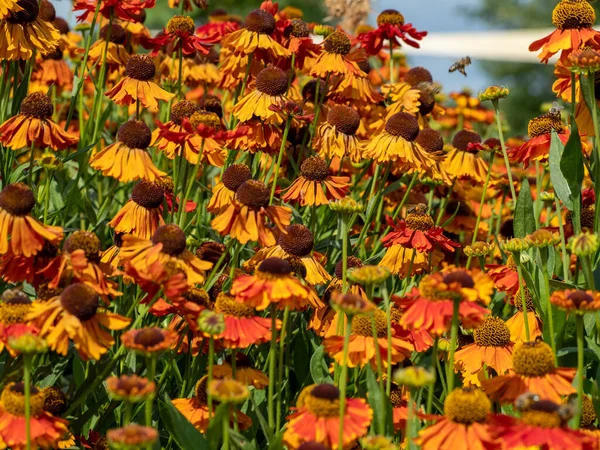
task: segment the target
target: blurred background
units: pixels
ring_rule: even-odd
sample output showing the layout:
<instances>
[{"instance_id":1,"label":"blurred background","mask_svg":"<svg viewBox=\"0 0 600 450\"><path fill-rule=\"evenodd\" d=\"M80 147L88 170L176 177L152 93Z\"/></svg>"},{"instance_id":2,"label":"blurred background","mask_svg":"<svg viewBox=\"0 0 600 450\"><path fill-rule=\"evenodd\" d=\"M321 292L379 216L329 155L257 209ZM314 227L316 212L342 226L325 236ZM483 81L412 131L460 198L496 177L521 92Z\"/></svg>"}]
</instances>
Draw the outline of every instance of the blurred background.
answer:
<instances>
[{"instance_id":1,"label":"blurred background","mask_svg":"<svg viewBox=\"0 0 600 450\"><path fill-rule=\"evenodd\" d=\"M555 100L551 90L553 78L553 64L541 65L535 58L535 53L527 54L527 44L551 32L551 13L558 0L331 0L278 0L280 7L295 6L303 10L307 21L335 24L344 21L346 17L335 17L341 14L347 15L360 9L361 18L368 7L371 11L364 21L375 26L377 14L385 9L397 9L404 15L406 22L410 22L419 30L427 30L430 34L424 39L421 50L406 52L409 66L426 66L432 73L436 81L442 84L446 93L468 89L474 94L492 84L503 84L510 88L511 94L502 105L513 134L525 133L528 120L539 114L541 105ZM251 10L259 7L261 0L208 0L210 10L218 7L243 17ZM150 28L159 29L165 24L165 18L173 14L173 10L169 10L167 0L157 0L157 6L150 11L146 23ZM457 72L449 73L448 69L452 63L464 56L471 56L474 62L467 70L467 79ZM54 0L58 12L66 18L72 18L69 0ZM479 43L477 57L468 53L475 43ZM198 10L198 20L205 13ZM435 47L444 42L443 49ZM527 58L530 62L516 62ZM594 7L600 10L600 1Z\"/></svg>"}]
</instances>

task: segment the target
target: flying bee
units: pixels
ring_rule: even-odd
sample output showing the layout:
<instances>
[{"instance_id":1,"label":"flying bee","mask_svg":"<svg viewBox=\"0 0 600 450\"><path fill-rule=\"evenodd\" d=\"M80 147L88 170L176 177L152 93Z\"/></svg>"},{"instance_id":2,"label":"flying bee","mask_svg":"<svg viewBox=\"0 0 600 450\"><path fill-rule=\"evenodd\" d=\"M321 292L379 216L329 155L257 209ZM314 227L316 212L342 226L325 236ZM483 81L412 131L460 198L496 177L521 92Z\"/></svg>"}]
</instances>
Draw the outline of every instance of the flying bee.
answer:
<instances>
[{"instance_id":1,"label":"flying bee","mask_svg":"<svg viewBox=\"0 0 600 450\"><path fill-rule=\"evenodd\" d=\"M414 204L407 207L407 213L409 214L413 213L418 214L427 214L428 210L428 206L426 204L420 203L418 204Z\"/></svg>"},{"instance_id":2,"label":"flying bee","mask_svg":"<svg viewBox=\"0 0 600 450\"><path fill-rule=\"evenodd\" d=\"M457 71L464 75L466 78L467 74L466 71L466 67L470 65L472 61L471 62L471 57L467 56L463 58L461 58L461 59L450 66L449 71L451 73Z\"/></svg>"},{"instance_id":3,"label":"flying bee","mask_svg":"<svg viewBox=\"0 0 600 450\"><path fill-rule=\"evenodd\" d=\"M522 394L516 399L515 403L515 407L520 411L524 411L528 410L531 405L536 402L540 400L539 396L529 392L525 392L527 393Z\"/></svg>"},{"instance_id":4,"label":"flying bee","mask_svg":"<svg viewBox=\"0 0 600 450\"><path fill-rule=\"evenodd\" d=\"M554 115L560 115L562 110L564 109L564 107L560 105L555 101L552 103L552 107L549 109L548 113Z\"/></svg>"}]
</instances>

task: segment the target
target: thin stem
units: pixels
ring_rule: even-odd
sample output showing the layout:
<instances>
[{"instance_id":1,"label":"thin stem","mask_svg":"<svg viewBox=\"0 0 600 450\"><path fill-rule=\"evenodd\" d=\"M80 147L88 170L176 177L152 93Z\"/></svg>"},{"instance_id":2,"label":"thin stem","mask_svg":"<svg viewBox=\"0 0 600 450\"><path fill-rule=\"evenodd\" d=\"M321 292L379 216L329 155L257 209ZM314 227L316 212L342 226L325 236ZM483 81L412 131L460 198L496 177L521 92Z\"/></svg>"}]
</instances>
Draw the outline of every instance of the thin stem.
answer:
<instances>
[{"instance_id":1,"label":"thin stem","mask_svg":"<svg viewBox=\"0 0 600 450\"><path fill-rule=\"evenodd\" d=\"M147 426L152 427L152 417L153 399L152 395L146 400L145 407L145 422ZM157 356L152 355L148 357L148 372L147 377L149 381L154 381L156 368Z\"/></svg>"},{"instance_id":2,"label":"thin stem","mask_svg":"<svg viewBox=\"0 0 600 450\"><path fill-rule=\"evenodd\" d=\"M390 84L394 84L394 62L393 45L393 41L391 38L389 41L389 53L390 51L389 58L389 72L390 70L389 76Z\"/></svg>"},{"instance_id":3,"label":"thin stem","mask_svg":"<svg viewBox=\"0 0 600 450\"><path fill-rule=\"evenodd\" d=\"M561 210L560 205L560 201L556 195L555 200L556 208L557 212L561 243L561 251L563 270L563 276L564 280L568 282L570 277L569 262L569 257L567 253L566 244L566 240L562 218L560 212Z\"/></svg>"},{"instance_id":4,"label":"thin stem","mask_svg":"<svg viewBox=\"0 0 600 450\"><path fill-rule=\"evenodd\" d=\"M520 259L520 254L517 252L513 253L513 257L515 264L517 268L518 276L519 290L522 302L522 305L524 320L526 337L527 341L530 341L530 331L528 319L526 299L524 291L524 284Z\"/></svg>"},{"instance_id":5,"label":"thin stem","mask_svg":"<svg viewBox=\"0 0 600 450\"><path fill-rule=\"evenodd\" d=\"M435 387L435 380L437 372L436 367L438 360L437 351L438 353L438 337L436 336L433 343L432 352L432 364L431 362L432 369L432 373L434 377L434 381L431 385L428 394L427 402L426 407L426 413L431 414L433 402Z\"/></svg>"},{"instance_id":6,"label":"thin stem","mask_svg":"<svg viewBox=\"0 0 600 450\"><path fill-rule=\"evenodd\" d=\"M388 349L387 353L386 382L386 389L385 391L388 398L391 392L392 366L392 337L391 314L391 303L388 292L387 286L384 281L384 283L381 288L381 292L386 310L387 343Z\"/></svg>"},{"instance_id":7,"label":"thin stem","mask_svg":"<svg viewBox=\"0 0 600 450\"><path fill-rule=\"evenodd\" d=\"M223 436L223 450L229 450L230 447L229 442L229 415L227 414L223 416L222 426Z\"/></svg>"},{"instance_id":8,"label":"thin stem","mask_svg":"<svg viewBox=\"0 0 600 450\"><path fill-rule=\"evenodd\" d=\"M471 245L473 245L477 240L479 227L484 206L486 203L487 190L491 175L493 163L494 154L492 153L489 163L488 170L481 197L480 201L480 205L473 234ZM471 264L472 256L469 256L467 262L466 266L467 270L469 269Z\"/></svg>"},{"instance_id":9,"label":"thin stem","mask_svg":"<svg viewBox=\"0 0 600 450\"><path fill-rule=\"evenodd\" d=\"M283 382L284 357L286 333L290 314L289 306L285 306L281 332L279 342L280 346L279 347L278 375L277 385L282 386ZM279 430L281 426L281 418L282 400L283 398L281 390L277 397L276 414L276 429Z\"/></svg>"},{"instance_id":10,"label":"thin stem","mask_svg":"<svg viewBox=\"0 0 600 450\"><path fill-rule=\"evenodd\" d=\"M27 183L32 189L33 175L33 167L35 159L35 141L32 141L30 148L29 168L28 177L28 183Z\"/></svg>"},{"instance_id":11,"label":"thin stem","mask_svg":"<svg viewBox=\"0 0 600 450\"><path fill-rule=\"evenodd\" d=\"M405 435L405 440L407 443L406 449L411 450L415 448L413 441L413 433L415 417L415 405L413 405L414 389L410 388L409 392L408 407L406 424Z\"/></svg>"},{"instance_id":12,"label":"thin stem","mask_svg":"<svg viewBox=\"0 0 600 450\"><path fill-rule=\"evenodd\" d=\"M575 420L575 428L579 428L581 419L581 415L583 404L583 389L584 367L584 327L583 316L577 313L576 318L577 351L577 374L576 378L577 390L577 404Z\"/></svg>"},{"instance_id":13,"label":"thin stem","mask_svg":"<svg viewBox=\"0 0 600 450\"><path fill-rule=\"evenodd\" d=\"M178 73L177 92L177 96L179 101L181 98L183 80L182 79L183 57L183 52L182 47L184 46L180 44L178 51Z\"/></svg>"},{"instance_id":14,"label":"thin stem","mask_svg":"<svg viewBox=\"0 0 600 450\"><path fill-rule=\"evenodd\" d=\"M447 387L448 385L447 394L453 391L454 387L454 358L458 335L458 329L460 300L454 300L453 307L453 313L451 325L451 335L450 342L449 357L447 371Z\"/></svg>"},{"instance_id":15,"label":"thin stem","mask_svg":"<svg viewBox=\"0 0 600 450\"><path fill-rule=\"evenodd\" d=\"M26 450L31 450L31 400L31 373L30 369L31 361L31 355L24 355L24 386L25 408L25 422L26 444Z\"/></svg>"},{"instance_id":16,"label":"thin stem","mask_svg":"<svg viewBox=\"0 0 600 450\"><path fill-rule=\"evenodd\" d=\"M191 192L199 170L202 160L205 142L205 138L202 138L199 155L193 171L191 176L189 180L187 180L187 168L189 164L186 160L186 168L182 184L182 190L183 196L180 200L179 222L179 226L182 227L186 216L185 208L188 198L190 198Z\"/></svg>"},{"instance_id":17,"label":"thin stem","mask_svg":"<svg viewBox=\"0 0 600 450\"><path fill-rule=\"evenodd\" d=\"M347 321L344 334L343 353L341 371L339 385L339 431L338 448L341 449L345 446L343 445L344 439L344 425L345 417L346 399L347 377L347 373L348 369L347 364L349 348L349 341L352 330L352 317L347 315ZM344 321L342 315L340 312L340 320Z\"/></svg>"},{"instance_id":18,"label":"thin stem","mask_svg":"<svg viewBox=\"0 0 600 450\"><path fill-rule=\"evenodd\" d=\"M515 191L511 170L506 148L505 142L503 134L498 100L494 100L493 103L495 110L495 114L497 129L502 150L503 157L505 164L509 181L510 188L512 197L513 208L516 208L516 203L517 197Z\"/></svg>"},{"instance_id":19,"label":"thin stem","mask_svg":"<svg viewBox=\"0 0 600 450\"><path fill-rule=\"evenodd\" d=\"M344 294L348 292L347 271L348 245L348 214L343 214L341 220L342 254L342 291Z\"/></svg>"},{"instance_id":20,"label":"thin stem","mask_svg":"<svg viewBox=\"0 0 600 450\"><path fill-rule=\"evenodd\" d=\"M547 319L549 326L550 342L553 353L556 355L556 337L554 332L553 309L553 304L549 300L550 287L549 280L549 276L547 264L548 260L548 248L539 248L541 259L542 282L544 283L545 289L543 290L545 298L541 299L547 304ZM527 310L524 308L524 315L527 315Z\"/></svg>"},{"instance_id":21,"label":"thin stem","mask_svg":"<svg viewBox=\"0 0 600 450\"><path fill-rule=\"evenodd\" d=\"M208 373L207 386L211 386L210 385L213 379L214 354L214 337L210 335L209 340L208 365ZM207 396L208 396L207 400L209 412L209 418L211 418L212 414L213 401L212 396L210 390L207 389Z\"/></svg>"},{"instance_id":22,"label":"thin stem","mask_svg":"<svg viewBox=\"0 0 600 450\"><path fill-rule=\"evenodd\" d=\"M276 386L276 356L277 334L276 324L277 314L275 304L271 304L271 340L269 354L269 378L268 401L268 425L273 432L275 428L274 405L274 393Z\"/></svg>"}]
</instances>

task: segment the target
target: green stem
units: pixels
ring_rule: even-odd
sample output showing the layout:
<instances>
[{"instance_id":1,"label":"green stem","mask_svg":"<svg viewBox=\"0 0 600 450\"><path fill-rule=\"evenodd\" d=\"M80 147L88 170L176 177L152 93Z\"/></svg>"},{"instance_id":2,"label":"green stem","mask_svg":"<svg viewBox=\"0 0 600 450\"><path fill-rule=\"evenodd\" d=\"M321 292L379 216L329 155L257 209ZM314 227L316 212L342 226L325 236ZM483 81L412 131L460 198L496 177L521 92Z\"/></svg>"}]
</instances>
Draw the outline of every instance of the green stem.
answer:
<instances>
[{"instance_id":1,"label":"green stem","mask_svg":"<svg viewBox=\"0 0 600 450\"><path fill-rule=\"evenodd\" d=\"M436 336L433 343L432 352L432 364L431 362L432 369L432 373L434 377L434 381L431 385L429 389L426 407L426 413L431 414L433 402L435 387L435 380L437 372L436 367L438 360L437 351L438 353L438 337Z\"/></svg>"},{"instance_id":2,"label":"green stem","mask_svg":"<svg viewBox=\"0 0 600 450\"><path fill-rule=\"evenodd\" d=\"M44 225L47 225L47 221L49 208L50 198L50 191L52 175L46 168L45 172L46 176L45 182L44 197L44 202L43 221Z\"/></svg>"},{"instance_id":3,"label":"green stem","mask_svg":"<svg viewBox=\"0 0 600 450\"><path fill-rule=\"evenodd\" d=\"M563 222L561 214L560 201L556 195L555 201L558 219L560 235L561 243L561 251L563 270L563 277L566 282L568 282L570 277L570 272L569 268L570 264L569 261L569 257L567 253L566 242L566 238L565 236Z\"/></svg>"},{"instance_id":4,"label":"green stem","mask_svg":"<svg viewBox=\"0 0 600 450\"><path fill-rule=\"evenodd\" d=\"M556 337L554 332L553 309L553 304L549 300L550 286L548 269L547 265L548 261L548 248L540 248L539 250L542 264L541 265L542 277L545 287L542 302L547 304L547 319L549 326L550 342L553 353L556 355ZM524 315L527 316L527 310L524 308Z\"/></svg>"},{"instance_id":5,"label":"green stem","mask_svg":"<svg viewBox=\"0 0 600 450\"><path fill-rule=\"evenodd\" d=\"M182 44L180 44L178 51L178 65L179 63L178 70L177 95L179 101L181 98L183 80L182 79L183 55Z\"/></svg>"},{"instance_id":6,"label":"green stem","mask_svg":"<svg viewBox=\"0 0 600 450\"><path fill-rule=\"evenodd\" d=\"M497 129L502 150L503 158L504 160L510 187L512 198L513 208L516 208L516 203L517 197L515 191L511 170L506 148L505 142L503 134L498 100L494 100L493 103L495 110L495 114Z\"/></svg>"},{"instance_id":7,"label":"green stem","mask_svg":"<svg viewBox=\"0 0 600 450\"><path fill-rule=\"evenodd\" d=\"M409 391L409 396L407 418L406 423L405 436L405 440L407 443L406 449L411 450L415 448L413 441L413 434L415 418L415 407L413 397L414 399L414 389L410 388Z\"/></svg>"},{"instance_id":8,"label":"green stem","mask_svg":"<svg viewBox=\"0 0 600 450\"><path fill-rule=\"evenodd\" d=\"M24 386L25 408L25 422L26 444L26 450L31 450L31 400L31 366L31 356L26 354L24 356Z\"/></svg>"},{"instance_id":9,"label":"green stem","mask_svg":"<svg viewBox=\"0 0 600 450\"><path fill-rule=\"evenodd\" d=\"M347 321L344 334L343 353L339 386L339 431L338 448L340 449L344 448L343 441L344 443L344 428L346 401L347 375L348 367L347 367L349 348L349 341L352 330L352 316L347 315ZM340 312L340 320L343 321L343 316Z\"/></svg>"},{"instance_id":10,"label":"green stem","mask_svg":"<svg viewBox=\"0 0 600 450\"><path fill-rule=\"evenodd\" d=\"M179 226L183 229L183 223L185 219L186 215L185 209L188 198L190 198L191 192L199 170L202 160L204 147L206 139L202 138L198 159L196 163L192 172L192 175L188 181L187 177L189 162L185 161L186 167L182 183L182 193L183 195L179 202L180 206L179 215Z\"/></svg>"},{"instance_id":11,"label":"green stem","mask_svg":"<svg viewBox=\"0 0 600 450\"><path fill-rule=\"evenodd\" d=\"M152 417L153 401L154 399L152 395L146 400L145 407L145 420L146 426L152 427ZM149 381L154 381L156 369L157 356L153 355L148 357L148 372L147 377Z\"/></svg>"},{"instance_id":12,"label":"green stem","mask_svg":"<svg viewBox=\"0 0 600 450\"><path fill-rule=\"evenodd\" d=\"M223 437L223 450L229 450L230 446L229 441L229 414L225 414L223 417L222 425Z\"/></svg>"},{"instance_id":13,"label":"green stem","mask_svg":"<svg viewBox=\"0 0 600 450\"><path fill-rule=\"evenodd\" d=\"M277 313L275 304L271 304L271 333L272 333L268 358L269 358L269 376L268 399L268 424L271 431L275 431L274 402L274 396L276 385L276 357L277 335L276 323L277 317Z\"/></svg>"},{"instance_id":14,"label":"green stem","mask_svg":"<svg viewBox=\"0 0 600 450\"><path fill-rule=\"evenodd\" d=\"M213 380L214 355L214 337L210 335L209 342L208 365L208 373L207 386L209 386ZM211 391L207 389L207 400L209 411L209 418L213 417L212 416L213 399L212 398Z\"/></svg>"},{"instance_id":15,"label":"green stem","mask_svg":"<svg viewBox=\"0 0 600 450\"><path fill-rule=\"evenodd\" d=\"M391 392L392 368L392 337L391 314L391 306L392 306L388 292L387 286L384 281L383 285L381 287L381 291L386 311L387 343L388 349L387 353L386 382L386 387L385 391L387 396L389 397Z\"/></svg>"},{"instance_id":16,"label":"green stem","mask_svg":"<svg viewBox=\"0 0 600 450\"><path fill-rule=\"evenodd\" d=\"M33 169L35 158L35 141L32 141L30 148L29 168L27 169L29 170L28 175L28 183L27 183L33 190L32 182L33 184Z\"/></svg>"},{"instance_id":17,"label":"green stem","mask_svg":"<svg viewBox=\"0 0 600 450\"><path fill-rule=\"evenodd\" d=\"M348 215L343 213L341 220L342 254L342 291L344 294L348 292L347 271L348 245Z\"/></svg>"},{"instance_id":18,"label":"green stem","mask_svg":"<svg viewBox=\"0 0 600 450\"><path fill-rule=\"evenodd\" d=\"M575 420L575 428L579 428L580 424L582 407L583 407L583 390L584 368L584 327L583 316L577 313L576 318L577 352L577 374L576 378L577 388L577 404Z\"/></svg>"},{"instance_id":19,"label":"green stem","mask_svg":"<svg viewBox=\"0 0 600 450\"><path fill-rule=\"evenodd\" d=\"M123 426L126 426L130 424L132 420L132 405L129 401L125 401L123 407L124 405L124 413Z\"/></svg>"},{"instance_id":20,"label":"green stem","mask_svg":"<svg viewBox=\"0 0 600 450\"><path fill-rule=\"evenodd\" d=\"M371 320L373 337L374 341L375 351L377 366L377 372L378 376L379 388L382 394L385 392L383 376L383 365L379 343L378 332L376 325L374 313L373 315L372 313ZM384 428L386 421L385 417L386 413L385 407L382 411L383 416L383 420L379 422L380 427L379 434L384 435L385 431ZM388 351L388 353L391 353L391 347Z\"/></svg>"},{"instance_id":21,"label":"green stem","mask_svg":"<svg viewBox=\"0 0 600 450\"><path fill-rule=\"evenodd\" d=\"M480 205L477 217L472 239L471 244L472 246L477 240L479 227L484 206L486 202L486 198L488 185L491 177L493 159L495 155L492 153L489 163L488 170L481 197L480 201ZM469 269L471 264L472 256L469 256L467 262L466 266L467 270Z\"/></svg>"},{"instance_id":22,"label":"green stem","mask_svg":"<svg viewBox=\"0 0 600 450\"><path fill-rule=\"evenodd\" d=\"M454 382L455 378L454 373L454 357L457 344L459 319L459 314L460 300L454 300L453 305L453 313L451 325L451 335L450 342L449 357L447 371L447 394L451 393L454 388Z\"/></svg>"},{"instance_id":23,"label":"green stem","mask_svg":"<svg viewBox=\"0 0 600 450\"><path fill-rule=\"evenodd\" d=\"M389 58L390 58L389 63L389 69L390 73L389 76L390 84L394 84L394 68L393 41L391 38L389 41L389 53L390 51Z\"/></svg>"},{"instance_id":24,"label":"green stem","mask_svg":"<svg viewBox=\"0 0 600 450\"><path fill-rule=\"evenodd\" d=\"M280 333L279 351L278 370L278 374L277 385L281 387L283 384L284 355L285 347L286 332L290 314L289 306L286 306L284 312L281 334ZM281 413L283 396L282 391L281 389L277 397L276 414L276 430L279 430L281 426Z\"/></svg>"}]
</instances>

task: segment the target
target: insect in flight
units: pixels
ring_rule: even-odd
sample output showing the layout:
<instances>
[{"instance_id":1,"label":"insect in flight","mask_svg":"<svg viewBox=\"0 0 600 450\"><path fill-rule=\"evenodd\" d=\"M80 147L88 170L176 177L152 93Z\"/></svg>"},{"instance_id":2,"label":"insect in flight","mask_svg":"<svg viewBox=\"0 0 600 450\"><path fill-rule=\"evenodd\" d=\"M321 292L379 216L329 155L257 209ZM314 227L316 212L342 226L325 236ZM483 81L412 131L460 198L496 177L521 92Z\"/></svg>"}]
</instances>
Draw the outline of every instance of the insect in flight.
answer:
<instances>
[{"instance_id":1,"label":"insect in flight","mask_svg":"<svg viewBox=\"0 0 600 450\"><path fill-rule=\"evenodd\" d=\"M466 67L470 65L472 61L471 62L471 57L467 56L463 58L461 58L461 59L450 66L449 71L451 73L457 71L464 75L466 78L467 74L466 71Z\"/></svg>"}]
</instances>

